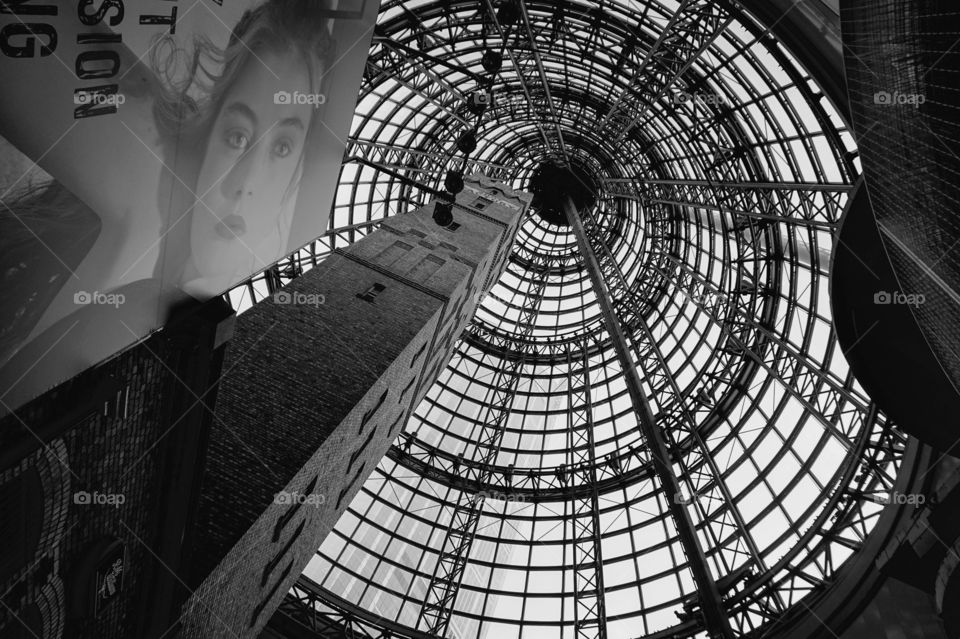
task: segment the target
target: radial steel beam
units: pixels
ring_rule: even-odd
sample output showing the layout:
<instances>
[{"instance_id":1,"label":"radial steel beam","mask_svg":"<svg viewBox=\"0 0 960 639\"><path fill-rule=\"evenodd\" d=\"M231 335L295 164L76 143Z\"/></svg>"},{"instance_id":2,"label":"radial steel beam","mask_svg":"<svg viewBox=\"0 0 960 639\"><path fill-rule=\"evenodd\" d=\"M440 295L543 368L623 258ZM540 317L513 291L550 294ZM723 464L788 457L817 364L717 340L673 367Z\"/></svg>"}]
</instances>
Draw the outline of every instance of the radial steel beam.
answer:
<instances>
[{"instance_id":1,"label":"radial steel beam","mask_svg":"<svg viewBox=\"0 0 960 639\"><path fill-rule=\"evenodd\" d=\"M633 72L627 85L615 98L611 109L599 124L598 129L611 140L619 142L644 114L650 104L661 98L726 27L733 20L712 0L681 0L680 4L666 26L662 30L647 56Z\"/></svg>"},{"instance_id":2,"label":"radial steel beam","mask_svg":"<svg viewBox=\"0 0 960 639\"><path fill-rule=\"evenodd\" d=\"M442 543L441 550L422 605L418 625L425 625L430 633L439 636L445 635L462 581L464 571L476 533L484 499L484 492L468 493L465 486L459 492L453 514ZM485 408L481 418L479 436L472 454L480 456L479 465L483 470L479 479L480 485L487 485L501 447L503 435L514 401L525 361L522 357L503 364L497 371L489 393L484 402ZM518 324L526 337L532 332L546 288L547 271L534 272Z\"/></svg>"},{"instance_id":3,"label":"radial steel beam","mask_svg":"<svg viewBox=\"0 0 960 639\"><path fill-rule=\"evenodd\" d=\"M447 157L433 152L350 138L344 157L360 157L368 161L396 170L422 173L434 176L440 175L447 162ZM512 175L513 169L504 165L471 159L464 166L465 173L478 171L495 180L506 180Z\"/></svg>"},{"instance_id":4,"label":"radial steel beam","mask_svg":"<svg viewBox=\"0 0 960 639\"><path fill-rule=\"evenodd\" d=\"M721 529L725 526L736 528L739 532L733 553L746 555L757 571L766 572L768 567L731 491L713 455L697 428L697 422L690 410L688 399L681 390L652 331L640 310L638 293L630 288L622 271L604 242L595 218L587 211L581 215L585 232L604 275L612 298L617 299L621 305L618 319L622 320L628 312L633 324L639 327L639 335L629 338L640 372L657 395L660 421L665 441L669 448L679 450L682 438L687 437L694 444L683 447L684 452L676 457L676 462L681 471L680 476L689 489L690 506L698 510L702 519L715 523ZM712 526L707 526L715 548L723 551L722 541ZM782 612L787 607L782 600L774 599L771 607ZM735 567L728 564L722 568L729 573ZM718 553L721 561L728 559L722 553ZM741 542L745 545L746 552L738 547Z\"/></svg>"},{"instance_id":5,"label":"radial steel beam","mask_svg":"<svg viewBox=\"0 0 960 639\"><path fill-rule=\"evenodd\" d=\"M496 14L497 12L492 0L484 0L490 19L502 41L504 51L510 60L512 65L517 71L517 75L525 98L528 104L533 108L534 102L525 78L520 71L520 67L513 51L507 42L507 35L497 19ZM551 147L550 140L539 121L535 120L534 125L541 135L547 148Z\"/></svg>"},{"instance_id":6,"label":"radial steel beam","mask_svg":"<svg viewBox=\"0 0 960 639\"><path fill-rule=\"evenodd\" d=\"M641 198L647 203L685 206L730 214L737 225L751 219L821 228L831 232L836 229L852 188L849 184L779 183L748 183L714 182L702 180L648 180L638 187Z\"/></svg>"},{"instance_id":7,"label":"radial steel beam","mask_svg":"<svg viewBox=\"0 0 960 639\"><path fill-rule=\"evenodd\" d=\"M443 57L433 55L425 51L419 50L400 42L395 41L388 37L375 35L372 42L379 44L386 48L394 49L399 51L409 58L420 58L432 64L445 67L457 73L465 75L477 83L483 80L482 76L459 64L454 63Z\"/></svg>"},{"instance_id":8,"label":"radial steel beam","mask_svg":"<svg viewBox=\"0 0 960 639\"><path fill-rule=\"evenodd\" d=\"M432 103L449 117L468 127L470 123L456 112L456 106L462 103L463 95L452 85L417 60L411 60L400 52L387 48L383 55L367 60L365 71L368 82L372 85L391 79ZM407 70L413 71L408 77L404 76Z\"/></svg>"},{"instance_id":9,"label":"radial steel beam","mask_svg":"<svg viewBox=\"0 0 960 639\"><path fill-rule=\"evenodd\" d=\"M683 502L687 501L672 466L663 434L660 430L645 393L626 338L616 314L609 290L577 210L568 196L564 201L564 209L582 255L607 329L612 338L612 344L622 368L626 385L638 418L639 426L649 449L654 470L665 492L668 510L676 525L678 536L694 577L706 629L711 639L733 639L733 633L718 587L709 570L708 563L691 516Z\"/></svg>"},{"instance_id":10,"label":"radial steel beam","mask_svg":"<svg viewBox=\"0 0 960 639\"><path fill-rule=\"evenodd\" d=\"M531 49L533 58L536 65L545 96L547 106L551 116L551 121L555 127L560 151L565 161L570 162L564 140L563 133L555 106L551 95L549 82L536 43L536 39L531 26L527 10L523 0L519 0L520 12Z\"/></svg>"},{"instance_id":11,"label":"radial steel beam","mask_svg":"<svg viewBox=\"0 0 960 639\"><path fill-rule=\"evenodd\" d=\"M575 638L580 639L606 639L606 611L604 597L603 569L598 482L596 470L596 454L592 408L588 342L584 340L576 359L571 348L567 349L568 381L568 461L570 468L587 467L590 493L570 499L574 515L570 521L572 527L573 555Z\"/></svg>"},{"instance_id":12,"label":"radial steel beam","mask_svg":"<svg viewBox=\"0 0 960 639\"><path fill-rule=\"evenodd\" d=\"M688 299L703 311L708 319L718 327L733 349L756 362L792 396L845 450L851 450L851 433L861 428L866 417L851 408L862 405L859 398L803 355L799 348L764 326L738 306L725 304L725 293L719 290L714 283L675 257L669 256L678 269L675 279L678 290L686 290ZM765 344L772 346L756 353L744 339L735 333L734 328L751 331L760 336ZM827 417L836 415L842 403L851 407L840 413L853 412L859 415L853 423L838 427ZM733 310L733 317L724 313Z\"/></svg>"}]
</instances>

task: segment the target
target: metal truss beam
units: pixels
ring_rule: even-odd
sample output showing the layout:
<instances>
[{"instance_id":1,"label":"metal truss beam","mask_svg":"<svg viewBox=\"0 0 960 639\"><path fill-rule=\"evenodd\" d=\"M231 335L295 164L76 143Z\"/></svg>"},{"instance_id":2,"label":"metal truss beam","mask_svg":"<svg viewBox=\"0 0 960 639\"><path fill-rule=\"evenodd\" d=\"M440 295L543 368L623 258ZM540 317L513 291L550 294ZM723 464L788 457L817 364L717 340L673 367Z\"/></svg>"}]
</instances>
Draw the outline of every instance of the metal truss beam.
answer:
<instances>
[{"instance_id":1,"label":"metal truss beam","mask_svg":"<svg viewBox=\"0 0 960 639\"><path fill-rule=\"evenodd\" d=\"M426 174L435 177L443 174L443 170L447 165L447 157L436 152L416 150L383 143L378 143L351 138L348 143L345 157L359 157L365 160L394 170ZM512 170L507 166L478 160L468 160L464 169L465 173L479 172L494 180L508 180L512 174Z\"/></svg>"},{"instance_id":2,"label":"metal truss beam","mask_svg":"<svg viewBox=\"0 0 960 639\"><path fill-rule=\"evenodd\" d=\"M435 569L425 595L418 625L425 625L431 634L443 636L446 632L462 580L463 574L476 533L484 499L483 493L470 493L460 490ZM472 454L480 456L478 465L482 470L479 483L487 484L500 449L504 432L521 377L524 361L522 357L506 364L496 372L489 395L485 400L486 409L480 422L480 433ZM547 276L544 270L531 280L519 323L528 337L533 330L546 287Z\"/></svg>"},{"instance_id":3,"label":"metal truss beam","mask_svg":"<svg viewBox=\"0 0 960 639\"><path fill-rule=\"evenodd\" d=\"M394 47L383 46L379 55L371 56L367 59L364 76L367 82L372 86L379 85L386 80L391 79L434 104L448 116L468 127L472 125L456 111L463 103L464 97L462 93L419 60Z\"/></svg>"},{"instance_id":4,"label":"metal truss beam","mask_svg":"<svg viewBox=\"0 0 960 639\"><path fill-rule=\"evenodd\" d=\"M720 330L727 342L720 350L751 360L782 385L844 448L849 450L851 437L863 424L862 420L865 409L861 400L845 387L803 356L799 348L789 343L756 316L743 295L732 295L674 254L664 255L670 266L666 269L652 261L651 268L672 282L678 292L700 309ZM773 294L765 285L765 273L772 265L774 274L778 273L782 255L765 251L760 246L760 234L756 233L740 243L741 253L736 260L744 269L738 287L739 291L759 291L764 295ZM842 431L824 416L839 417L856 406L861 418ZM849 410L838 413L838 405L844 401Z\"/></svg>"},{"instance_id":5,"label":"metal truss beam","mask_svg":"<svg viewBox=\"0 0 960 639\"><path fill-rule=\"evenodd\" d=\"M401 444L392 446L387 457L411 471L440 484L471 492L481 492L510 494L527 502L554 502L566 499L588 498L594 487L600 492L618 489L643 480L650 476L649 459L639 453L623 452L601 464L599 460L592 465L568 465L544 468L525 473L505 467L482 468L472 463L468 464L446 451L429 446L405 433ZM595 483L590 485L591 477L595 477ZM484 477L487 483L479 483Z\"/></svg>"},{"instance_id":6,"label":"metal truss beam","mask_svg":"<svg viewBox=\"0 0 960 639\"><path fill-rule=\"evenodd\" d=\"M865 425L865 410L862 401L840 383L802 355L799 349L760 323L740 306L727 303L726 294L712 282L672 255L671 260L677 268L675 280L678 290L685 291L688 297L720 330L728 342L725 348L755 361L774 379L778 381L841 446L849 451L854 434ZM751 348L749 344L755 341L760 348ZM842 424L839 428L827 416ZM849 419L849 424L843 424L845 417ZM754 339L745 336L753 334Z\"/></svg>"},{"instance_id":7,"label":"metal truss beam","mask_svg":"<svg viewBox=\"0 0 960 639\"><path fill-rule=\"evenodd\" d=\"M401 53L407 58L420 58L432 64L442 66L464 75L477 82L481 82L483 80L482 76L461 65L454 63L447 59L416 49L405 44L394 40L388 37L375 35L373 39L373 43L382 45L383 47L395 50Z\"/></svg>"},{"instance_id":8,"label":"metal truss beam","mask_svg":"<svg viewBox=\"0 0 960 639\"><path fill-rule=\"evenodd\" d=\"M824 583L822 562L831 562L829 544L835 541L848 548L860 545L869 533L869 525L859 512L864 495L887 495L893 489L897 476L886 471L905 452L906 436L891 428L875 426L876 407L871 404L863 408L867 413L867 423L874 426L864 431L856 441L855 462L849 465L839 483L849 488L829 496L829 502L810 528L804 532L797 545L803 549L817 543L817 553L806 553L798 562L789 554L770 567L767 575L760 575L756 582L765 583L768 575L785 574L789 585L776 588L770 583L762 589L767 591L787 589L791 602L807 594L819 584ZM306 638L339 639L350 637L357 639L429 639L433 636L386 619L342 598L302 575L270 621L271 627L285 636ZM737 617L775 621L782 618L778 612L765 607L764 598L748 589L728 597L728 603ZM677 628L684 628L692 622L686 621ZM859 472L857 480L852 477Z\"/></svg>"},{"instance_id":9,"label":"metal truss beam","mask_svg":"<svg viewBox=\"0 0 960 639\"><path fill-rule=\"evenodd\" d=\"M732 548L726 548L735 559L732 565L721 552L715 553L721 571L727 575L742 567L738 559L742 558L757 572L765 572L767 566L713 455L702 438L688 400L672 374L656 339L639 309L638 294L630 288L619 266L603 240L597 223L588 211L581 212L584 230L604 274L611 298L619 301L621 310L629 308L640 333L628 336L640 372L654 393L659 409L659 426L668 449L676 452L673 460L680 469L680 477L689 490L685 500L698 514L701 520L712 524L705 527L716 549L721 549L723 537L717 533L732 529L737 531ZM774 599L768 606L780 612L786 608L782 601ZM737 368L731 361L720 369L733 371Z\"/></svg>"},{"instance_id":10,"label":"metal truss beam","mask_svg":"<svg viewBox=\"0 0 960 639\"><path fill-rule=\"evenodd\" d=\"M516 50L508 44L509 33L503 29L496 17L496 8L491 0L484 0L485 5L488 12L489 18L504 45L503 49L516 72L525 99L531 110L535 113L543 113L545 94L537 96L530 88L528 84L528 76L524 71L528 65L523 63L524 56L530 57L528 52L521 49ZM540 134L547 148L553 149L550 138L540 123L545 117L536 117L531 121ZM558 134L560 134L559 123L554 119ZM558 147L556 151L563 153L562 147ZM557 142L562 146L562 137Z\"/></svg>"},{"instance_id":11,"label":"metal truss beam","mask_svg":"<svg viewBox=\"0 0 960 639\"><path fill-rule=\"evenodd\" d=\"M903 453L904 437L887 427L878 426L876 406L855 395L845 384L830 376L802 355L800 350L761 322L740 293L757 289L762 278L759 271L754 272L754 284L741 286L741 291L727 292L675 256L669 256L677 274L673 279L679 292L706 313L708 319L718 326L727 342L717 350L758 365L791 396L848 452L839 485L851 487L830 497L829 503L812 527L804 532L795 547L804 548L819 541L816 551L801 559L785 557L753 578L755 584L768 584L760 589L748 588L726 599L732 618L741 633L756 628L758 619L775 620L781 616L782 608L771 604L772 593L787 606L825 581L833 569L833 547L860 548L869 533L869 525L861 509L864 496L889 490L895 480L887 471ZM770 262L776 266L775 256L761 254L756 237L744 247L742 260L759 264ZM788 584L777 587L767 580L786 571ZM860 474L854 479L854 470L859 467Z\"/></svg>"},{"instance_id":12,"label":"metal truss beam","mask_svg":"<svg viewBox=\"0 0 960 639\"><path fill-rule=\"evenodd\" d=\"M568 221L577 239L578 246L583 255L595 294L623 372L626 385L638 417L639 426L649 450L655 472L665 493L668 510L675 522L679 539L690 566L698 592L705 627L711 639L733 639L732 630L716 583L710 573L707 561L690 514L684 503L686 499L671 465L671 459L661 427L657 422L643 388L607 284L576 207L568 196L563 203Z\"/></svg>"},{"instance_id":13,"label":"metal truss beam","mask_svg":"<svg viewBox=\"0 0 960 639\"><path fill-rule=\"evenodd\" d=\"M623 91L617 95L609 112L600 122L598 128L604 137L616 143L620 142L642 117L650 105L660 100L732 20L732 16L726 15L714 0L683 0L640 65L634 69L629 81Z\"/></svg>"},{"instance_id":14,"label":"metal truss beam","mask_svg":"<svg viewBox=\"0 0 960 639\"><path fill-rule=\"evenodd\" d=\"M550 121L554 126L556 133L559 150L564 160L568 163L569 159L559 118L550 90L550 85L536 42L536 38L533 32L524 0L519 0L520 12L530 47L530 53L539 76L545 103L550 115Z\"/></svg>"},{"instance_id":15,"label":"metal truss beam","mask_svg":"<svg viewBox=\"0 0 960 639\"><path fill-rule=\"evenodd\" d=\"M305 575L301 575L291 590L286 596L269 622L269 628L290 639L345 639L434 639L431 635L411 628L373 613L361 606L345 599L318 584Z\"/></svg>"},{"instance_id":16,"label":"metal truss beam","mask_svg":"<svg viewBox=\"0 0 960 639\"><path fill-rule=\"evenodd\" d=\"M859 404L866 426L853 442L853 450L838 472L837 484L845 488L827 496L821 511L795 542L796 548L813 548L809 552L788 554L771 566L767 574L759 576L758 583L765 583L764 589L776 589L782 592L791 606L801 598L828 584L836 567L832 549L834 544L844 547L844 557L850 549L861 549L871 531L870 519L864 511L864 496L889 495L897 481L897 474L888 472L904 455L907 437L888 424L878 423L878 408L872 403ZM758 599L746 593L738 593L729 602L736 615L757 626L756 620L774 621L774 625L765 627L765 636L776 634L777 623L788 619L790 615L775 614L757 605ZM781 575L779 583L768 580L777 575Z\"/></svg>"},{"instance_id":17,"label":"metal truss beam","mask_svg":"<svg viewBox=\"0 0 960 639\"><path fill-rule=\"evenodd\" d=\"M575 635L577 639L607 639L605 610L599 496L596 472L596 455L592 409L588 349L585 339L578 358L574 359L571 349L567 349L568 381L568 462L571 468L586 467L588 485L591 489L589 494L571 499L573 556Z\"/></svg>"},{"instance_id":18,"label":"metal truss beam","mask_svg":"<svg viewBox=\"0 0 960 639\"><path fill-rule=\"evenodd\" d=\"M736 229L748 225L750 220L798 225L834 231L839 223L847 199L853 188L848 184L782 183L750 183L712 182L700 180L648 180L636 185L636 192L644 204L657 204L681 206L730 214Z\"/></svg>"}]
</instances>

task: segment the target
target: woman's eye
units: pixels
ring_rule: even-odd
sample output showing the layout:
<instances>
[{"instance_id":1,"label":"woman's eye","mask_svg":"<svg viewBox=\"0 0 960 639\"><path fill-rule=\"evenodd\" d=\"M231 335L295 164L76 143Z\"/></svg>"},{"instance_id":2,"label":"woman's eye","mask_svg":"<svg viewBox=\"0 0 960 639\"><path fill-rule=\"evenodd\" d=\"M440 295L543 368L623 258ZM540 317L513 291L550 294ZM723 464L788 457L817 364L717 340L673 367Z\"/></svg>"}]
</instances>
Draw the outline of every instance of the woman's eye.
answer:
<instances>
[{"instance_id":1,"label":"woman's eye","mask_svg":"<svg viewBox=\"0 0 960 639\"><path fill-rule=\"evenodd\" d=\"M227 132L226 138L226 142L230 147L241 150L246 149L248 143L248 139L246 135L237 131Z\"/></svg>"},{"instance_id":2,"label":"woman's eye","mask_svg":"<svg viewBox=\"0 0 960 639\"><path fill-rule=\"evenodd\" d=\"M286 141L280 141L275 144L274 149L274 154L282 158L288 156L292 151L292 146Z\"/></svg>"}]
</instances>

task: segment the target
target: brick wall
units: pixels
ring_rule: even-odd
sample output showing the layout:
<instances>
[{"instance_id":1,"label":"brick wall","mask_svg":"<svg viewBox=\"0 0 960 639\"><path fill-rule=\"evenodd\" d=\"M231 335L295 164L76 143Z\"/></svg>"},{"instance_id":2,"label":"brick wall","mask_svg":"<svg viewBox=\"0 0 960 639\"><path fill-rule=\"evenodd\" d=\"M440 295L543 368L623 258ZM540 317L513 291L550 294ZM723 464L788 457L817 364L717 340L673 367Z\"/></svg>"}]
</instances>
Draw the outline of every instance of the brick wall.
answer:
<instances>
[{"instance_id":1,"label":"brick wall","mask_svg":"<svg viewBox=\"0 0 960 639\"><path fill-rule=\"evenodd\" d=\"M48 392L0 422L5 445L29 451L0 472L0 499L3 503L3 535L18 542L0 549L0 591L5 605L0 608L0 637L58 637L107 639L140 636L142 600L151 585L144 577L151 572L163 533L164 504L171 499L183 501L183 495L170 495L165 485L164 460L170 456L168 442L183 414L171 414L169 407L185 393L182 364L197 370L212 356L209 339L197 339L193 332L185 342L168 331L158 334ZM117 541L125 554L121 590L93 615L90 564L100 550ZM103 382L109 380L111 390L102 394Z\"/></svg>"}]
</instances>

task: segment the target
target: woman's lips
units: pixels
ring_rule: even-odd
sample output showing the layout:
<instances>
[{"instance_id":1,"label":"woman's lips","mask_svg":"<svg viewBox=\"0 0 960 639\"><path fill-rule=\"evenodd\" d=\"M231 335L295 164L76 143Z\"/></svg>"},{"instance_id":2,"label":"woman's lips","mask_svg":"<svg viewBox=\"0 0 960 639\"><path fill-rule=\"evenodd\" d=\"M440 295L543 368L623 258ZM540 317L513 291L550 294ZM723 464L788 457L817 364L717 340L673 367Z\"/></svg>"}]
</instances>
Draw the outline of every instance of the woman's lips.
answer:
<instances>
[{"instance_id":1,"label":"woman's lips","mask_svg":"<svg viewBox=\"0 0 960 639\"><path fill-rule=\"evenodd\" d=\"M236 239L243 236L246 232L246 225L243 217L235 214L232 214L225 217L215 225L215 231L222 238L230 240Z\"/></svg>"}]
</instances>

